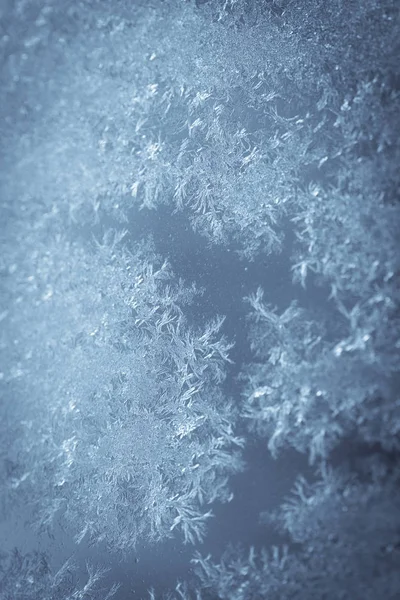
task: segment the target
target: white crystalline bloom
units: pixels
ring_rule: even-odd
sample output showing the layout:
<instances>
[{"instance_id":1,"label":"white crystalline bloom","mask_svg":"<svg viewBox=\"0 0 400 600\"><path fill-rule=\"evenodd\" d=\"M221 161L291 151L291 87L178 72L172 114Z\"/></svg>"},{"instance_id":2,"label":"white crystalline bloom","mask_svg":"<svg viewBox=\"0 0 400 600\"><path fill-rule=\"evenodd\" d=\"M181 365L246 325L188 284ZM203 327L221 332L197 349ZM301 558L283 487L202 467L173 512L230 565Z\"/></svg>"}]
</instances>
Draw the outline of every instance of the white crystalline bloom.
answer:
<instances>
[{"instance_id":1,"label":"white crystalline bloom","mask_svg":"<svg viewBox=\"0 0 400 600\"><path fill-rule=\"evenodd\" d=\"M254 398L258 398L271 394L273 390L269 387L268 386L264 386L262 387L257 389L253 392L253 396Z\"/></svg>"},{"instance_id":2,"label":"white crystalline bloom","mask_svg":"<svg viewBox=\"0 0 400 600\"><path fill-rule=\"evenodd\" d=\"M179 424L176 428L175 435L178 438L182 438L188 435L197 429L198 427L205 418L204 416L198 418L195 420L188 420Z\"/></svg>"},{"instance_id":3,"label":"white crystalline bloom","mask_svg":"<svg viewBox=\"0 0 400 600\"><path fill-rule=\"evenodd\" d=\"M218 334L222 320L195 334L184 324L181 305L194 294L179 282L175 284L167 262L158 267L143 258L118 247L111 236L94 252L61 239L43 241L43 248L35 239L36 249L33 265L29 253L24 253L22 270L34 271L39 284L33 289L16 282L21 301L14 316L19 343L26 351L18 366L22 403L21 411L32 424L25 437L27 471L35 483L31 496L50 525L55 514L77 533L80 539L106 540L110 547L124 549L135 546L139 538L161 539L171 534L171 526L179 514L187 515L178 521L175 529L189 542L204 534L206 504L213 499L217 488L225 499L227 474L238 469L236 454L227 451L238 443L232 432L226 429L226 420L234 418L229 403L224 402L216 384L224 379L224 362L230 347ZM40 292L47 287L53 290L51 302ZM216 448L226 451L222 467Z\"/></svg>"},{"instance_id":4,"label":"white crystalline bloom","mask_svg":"<svg viewBox=\"0 0 400 600\"><path fill-rule=\"evenodd\" d=\"M71 438L63 441L62 444L62 449L65 454L66 460L66 465L67 467L71 467L74 461L75 453L77 446L78 442L75 436Z\"/></svg>"}]
</instances>

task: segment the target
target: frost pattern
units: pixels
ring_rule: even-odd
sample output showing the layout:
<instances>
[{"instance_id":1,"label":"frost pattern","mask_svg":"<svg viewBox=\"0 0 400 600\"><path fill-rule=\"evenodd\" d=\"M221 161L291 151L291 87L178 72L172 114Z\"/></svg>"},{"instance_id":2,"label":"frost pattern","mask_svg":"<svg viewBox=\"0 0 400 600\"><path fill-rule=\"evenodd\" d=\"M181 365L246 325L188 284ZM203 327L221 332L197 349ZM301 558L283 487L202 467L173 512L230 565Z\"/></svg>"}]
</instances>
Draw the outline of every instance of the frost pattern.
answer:
<instances>
[{"instance_id":1,"label":"frost pattern","mask_svg":"<svg viewBox=\"0 0 400 600\"><path fill-rule=\"evenodd\" d=\"M42 528L51 527L54 520L61 518L75 528L77 541L105 539L112 548L126 549L134 546L139 538L159 540L177 530L182 531L186 543L201 539L211 512L208 505L216 499L227 500L227 476L242 466L236 450L243 445L233 430L234 407L219 391L230 346L219 333L223 319L218 319L199 330L190 329L185 322L183 307L195 294L195 288L185 288L182 282L175 282L168 263L150 262L152 252L145 246L131 253L117 242L120 237L109 233L94 251L60 236L41 239L35 227L31 236L35 244L28 256L23 251L10 284L11 305L6 320L14 335L4 374L4 382L8 387L7 397L16 396L24 436L18 439L23 474L18 483L20 494L32 494L40 509L37 517ZM25 248L29 240L28 230L24 227Z\"/></svg>"},{"instance_id":2,"label":"frost pattern","mask_svg":"<svg viewBox=\"0 0 400 600\"><path fill-rule=\"evenodd\" d=\"M227 550L219 563L213 562L212 557L197 556L193 562L197 565L201 582L200 589L205 598L214 597L224 600L248 600L252 598L265 598L289 600L317 600L321 598L349 600L355 597L361 597L372 600L382 593L385 598L393 599L397 598L400 581L398 572L399 550L399 533L393 527L393 523L399 523L399 509L398 474L389 473L383 462L368 460L363 466L363 482L347 472L327 470L320 473L320 479L312 485L301 478L296 485L296 495L285 504L275 517L286 537L291 543L291 549L287 546L258 551L253 548L247 551L233 547Z\"/></svg>"},{"instance_id":3,"label":"frost pattern","mask_svg":"<svg viewBox=\"0 0 400 600\"><path fill-rule=\"evenodd\" d=\"M104 572L87 565L87 579L84 585L80 585L77 580L76 569L71 561L67 561L57 572L53 573L50 569L46 555L35 552L36 553L21 555L16 549L8 555L4 554L0 557L0 600L51 600L83 600L89 597L94 600L110 600L117 592L119 586L114 586L107 591L101 583Z\"/></svg>"},{"instance_id":4,"label":"frost pattern","mask_svg":"<svg viewBox=\"0 0 400 600\"><path fill-rule=\"evenodd\" d=\"M243 413L257 432L267 436L270 450L275 455L278 449L291 446L309 455L311 463L328 456L341 439L356 435L366 443L378 443L388 450L399 448L399 404L396 400L396 372L398 361L395 344L397 333L393 311L395 303L381 293L375 293L372 301L364 303L366 310L362 311L358 304L352 315L337 313L333 331L328 322L314 320L311 313L294 304L280 314L264 303L262 290L258 290L257 294L249 298L253 311L252 344L257 360L247 371L248 399ZM377 294L383 311L376 311ZM387 306L390 315L384 321L384 311ZM359 321L364 321L368 326L364 329Z\"/></svg>"},{"instance_id":5,"label":"frost pattern","mask_svg":"<svg viewBox=\"0 0 400 600\"><path fill-rule=\"evenodd\" d=\"M319 286L325 299L315 312L296 302L273 309L260 291L251 296L250 339L255 361L243 372L247 382L242 417L265 438L273 455L287 446L304 452L319 468L317 483L300 479L276 520L297 551L283 549L231 551L218 563L198 555L194 560L201 571L202 592L179 583L174 598L274 598L397 598L398 592L398 467L400 420L398 391L399 337L399 179L398 8L395 0L357 2L216 0L149 2L62 2L7 2L0 10L10 29L1 39L3 120L1 146L4 163L1 186L5 241L1 259L2 291L0 317L1 391L8 404L1 416L8 433L1 450L1 475L8 489L4 510L16 500L33 499L42 529L59 519L76 527L76 542L106 540L112 548L127 549L143 537L160 539L180 529L186 542L201 538L213 499L228 499L227 477L241 466L234 449L244 442L234 434L237 410L219 393L230 346L220 336L221 318L198 332L184 322L184 304L195 292L174 281L169 268L146 247L120 246L122 221L129 230L133 209L150 210L164 204L187 215L193 227L214 243L228 244L247 259L287 249L295 237L292 275L309 299ZM372 455L361 468L329 469L326 464L349 439ZM98 236L113 221L120 233ZM88 243L88 232L95 233L96 242Z\"/></svg>"},{"instance_id":6,"label":"frost pattern","mask_svg":"<svg viewBox=\"0 0 400 600\"><path fill-rule=\"evenodd\" d=\"M241 28L213 19L206 6L201 11L191 2L170 0L154 9L136 4L128 10L124 2L115 2L113 12L99 2L92 7L84 2L77 11L69 2L60 15L60 8L52 1L43 9L36 2L31 5L30 30L24 34L18 30L22 47L6 48L12 54L4 69L10 80L16 70L35 68L41 85L33 86L23 77L3 89L4 102L29 113L32 123L21 139L12 135L12 143L20 159L14 166L6 188L24 199L41 198L46 202L57 196L55 209L67 223L99 222L104 214L125 223L133 206L151 209L163 204L185 212L195 229L205 234L212 243L221 242L235 244L242 255L252 258L257 251L274 252L281 248L283 237L280 225L288 202L294 196L297 174L304 161L299 148L308 126L303 120L280 113L276 106L283 94L280 76L271 69L277 56L283 51L289 68L294 69L297 59L291 37L282 35L274 24L262 21L258 28ZM52 60L46 55L46 45L60 18L66 26L60 39L52 40ZM29 107L19 105L19 97L32 97ZM28 57L24 60L24 46L35 40ZM68 42L68 57L64 58L64 46ZM41 118L44 110L46 126Z\"/></svg>"}]
</instances>

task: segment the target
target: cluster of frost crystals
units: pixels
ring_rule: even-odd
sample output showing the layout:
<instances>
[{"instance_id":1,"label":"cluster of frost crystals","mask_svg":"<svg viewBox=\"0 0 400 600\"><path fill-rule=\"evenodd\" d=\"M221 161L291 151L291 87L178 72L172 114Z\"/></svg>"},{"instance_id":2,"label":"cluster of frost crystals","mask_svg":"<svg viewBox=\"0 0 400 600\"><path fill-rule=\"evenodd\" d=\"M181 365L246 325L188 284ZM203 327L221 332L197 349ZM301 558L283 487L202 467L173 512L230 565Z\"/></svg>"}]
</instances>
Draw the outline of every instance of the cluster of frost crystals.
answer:
<instances>
[{"instance_id":1,"label":"cluster of frost crystals","mask_svg":"<svg viewBox=\"0 0 400 600\"><path fill-rule=\"evenodd\" d=\"M206 235L211 242L236 243L243 256L252 257L257 250L269 253L280 249L283 237L280 222L294 193L297 174L303 163L300 136L309 126L292 114L281 115L277 108L283 93L279 74L273 71L278 54L284 53L287 68L292 69L297 58L290 36L280 39L276 24L265 21L247 28L213 19L206 8L200 10L193 2L171 1L153 8L116 2L112 11L99 2L90 11L85 1L76 8L69 2L62 11L53 1L42 7L32 4L29 16L30 28L23 33L14 14L14 26L21 39L18 44L6 43L5 75L8 83L1 96L11 115L6 131L13 148L13 178L7 184L19 195L39 198L50 203L57 197L57 209L67 223L98 222L104 212L119 220L128 220L131 207L155 208L161 204L184 211L195 229ZM23 136L11 126L16 119ZM35 68L35 81L27 74ZM29 179L29 192L23 182Z\"/></svg>"},{"instance_id":2,"label":"cluster of frost crystals","mask_svg":"<svg viewBox=\"0 0 400 600\"><path fill-rule=\"evenodd\" d=\"M315 0L299 3L284 0L274 3L283 30L293 32L300 53L297 74L286 71L305 96L295 121L285 120L299 127L297 146L302 169L294 161L284 162L285 153L278 143L277 152L288 181L293 166L296 192L285 205L295 239L292 271L295 283L302 286L297 295L307 300L307 310L295 301L275 309L268 304L267 290L252 294L249 337L255 360L244 372L247 383L243 415L265 439L273 455L288 446L308 455L310 462L319 464L318 480L311 485L300 479L296 487L296 498L284 504L275 519L295 551L231 551L217 565L212 557L196 559L202 570L201 592L212 597L246 600L251 598L312 599L399 597L399 526L398 497L400 433L399 368L400 355L399 286L399 146L397 136L399 122L398 7L395 1L352 3ZM214 8L219 22L232 23L239 13L242 28L251 27L251 9L247 1L206 3ZM276 139L291 139L290 131Z\"/></svg>"},{"instance_id":3,"label":"cluster of frost crystals","mask_svg":"<svg viewBox=\"0 0 400 600\"><path fill-rule=\"evenodd\" d=\"M372 0L356 7L348 3L311 0L302 7L290 2L280 2L282 21L296 32L300 61L299 74L304 72L305 49L315 77L315 98L310 97L307 112L299 115L312 132L308 147L304 131L300 135L299 152L303 153L304 169L298 180L295 200L287 207L295 242L292 269L294 283L302 286L301 294L314 309L305 311L295 302L278 310L272 309L259 291L250 298L253 310L250 338L256 363L247 370L248 384L245 414L256 429L266 435L271 451L290 446L308 454L313 462L320 458L328 458L331 450L348 436L393 452L400 449L400 405L398 391L398 372L400 357L399 283L400 257L398 236L400 217L398 201L400 148L395 133L399 126L398 62L395 58L396 17L399 12L392 0L378 4ZM313 83L305 75L303 85L311 92Z\"/></svg>"},{"instance_id":4,"label":"cluster of frost crystals","mask_svg":"<svg viewBox=\"0 0 400 600\"><path fill-rule=\"evenodd\" d=\"M365 461L361 470L363 477L359 479L345 470L322 469L320 480L312 484L301 478L297 482L294 494L273 517L291 545L260 550L231 547L226 551L219 562L215 563L210 555L205 557L197 555L193 561L198 568L201 583L200 587L204 598L215 597L224 600L248 600L252 598L269 598L275 600L317 600L321 598L350 600L356 596L371 600L381 595L392 600L397 599L400 582L398 570L399 550L399 535L394 524L400 523L398 482L400 475L387 468L383 461ZM196 598L195 594L177 595L172 598Z\"/></svg>"},{"instance_id":5,"label":"cluster of frost crystals","mask_svg":"<svg viewBox=\"0 0 400 600\"><path fill-rule=\"evenodd\" d=\"M106 589L101 581L104 574L101 570L96 569L89 565L87 567L87 574L85 583L81 584L78 582L77 571L73 563L67 560L57 572L52 572L46 555L36 552L29 554L22 554L16 549L8 554L2 554L0 558L0 600L81 600L88 598L95 600L109 600L115 596L118 586Z\"/></svg>"},{"instance_id":6,"label":"cluster of frost crystals","mask_svg":"<svg viewBox=\"0 0 400 600\"><path fill-rule=\"evenodd\" d=\"M233 434L234 409L220 390L230 346L219 333L223 319L216 319L200 329L191 329L184 320L184 305L192 300L195 290L174 279L168 263L160 263L146 244L131 251L121 245L121 234L110 232L92 248L59 234L44 234L43 217L41 222L19 227L24 236L23 250L9 252L2 269L7 281L8 305L3 315L3 365L2 382L6 400L15 404L9 421L21 431L10 450L17 461L18 495L38 507L37 518L42 527L50 527L55 518L64 520L75 532L77 539L106 540L110 547L124 549L134 546L139 538L158 540L171 535L175 529L183 533L184 540L192 542L202 537L206 522L211 515L209 504L217 499L228 500L227 478L242 465L235 451L243 442ZM15 477L9 475L8 487L15 493Z\"/></svg>"},{"instance_id":7,"label":"cluster of frost crystals","mask_svg":"<svg viewBox=\"0 0 400 600\"><path fill-rule=\"evenodd\" d=\"M396 195L400 179L393 169L399 155L391 129L398 120L395 110L397 95L389 91L388 76L378 75L373 79L357 86L353 94L343 102L332 126L333 131L341 131L344 144L340 150L321 159L321 167L341 157L335 176L330 172L328 186L321 175L298 193L296 213L293 220L298 241L292 269L295 283L300 283L310 298L316 293L316 284L321 286L327 300L319 304L317 312L301 310L294 302L279 314L264 302L261 289L249 299L253 307L251 341L257 362L248 371L248 402L245 411L254 427L268 436L271 451L289 445L308 453L313 463L317 457L327 458L331 449L342 439L350 436L369 444L377 444L390 452L400 449L400 405L398 391L398 370L400 358L399 282L400 258L398 238L400 214ZM375 110L374 119L369 124L370 112ZM383 102L387 115L380 109Z\"/></svg>"},{"instance_id":8,"label":"cluster of frost crystals","mask_svg":"<svg viewBox=\"0 0 400 600\"><path fill-rule=\"evenodd\" d=\"M272 310L260 291L249 298L252 306L250 341L255 360L243 373L247 383L242 417L265 438L272 453L289 446L324 464L314 485L299 479L296 500L286 503L276 519L299 553L279 549L228 553L219 564L199 556L195 559L202 571L200 592L178 584L174 598L280 599L398 598L398 459L400 428L398 373L400 341L399 299L398 203L399 177L398 8L396 0L352 2L321 0L255 2L251 0L92 1L16 0L0 7L8 32L0 37L3 174L0 181L5 234L1 249L0 372L3 430L0 473L7 491L3 511L18 499L33 511L43 530L59 520L75 534L76 542L105 540L112 549L130 549L141 539L160 540L180 530L185 541L201 540L213 500L230 498L226 478L241 466L235 450L243 444L233 431L237 411L219 392L230 347L220 336L221 318L196 331L184 319L185 305L195 293L174 280L170 267L144 245L122 244L121 221L130 229L136 209L151 210L163 205L183 212L194 227L214 243L232 244L246 260L293 246L294 294L306 299L313 309L304 311L298 302ZM349 438L366 457L363 470L351 464L337 471L324 467ZM102 235L112 222L119 231Z\"/></svg>"},{"instance_id":9,"label":"cluster of frost crystals","mask_svg":"<svg viewBox=\"0 0 400 600\"><path fill-rule=\"evenodd\" d=\"M400 406L397 398L396 373L399 358L396 343L400 331L394 313L395 301L381 291L376 291L370 300L358 303L349 313L343 308L328 319L316 321L311 311L306 311L294 303L279 314L263 301L263 293L260 289L249 299L253 309L251 330L255 362L246 370L247 386L247 399L243 413L252 429L267 437L269 450L276 456L278 450L289 447L308 454L311 463L328 457L332 449L349 436L355 437L362 443L377 443L390 452L399 448Z\"/></svg>"}]
</instances>

